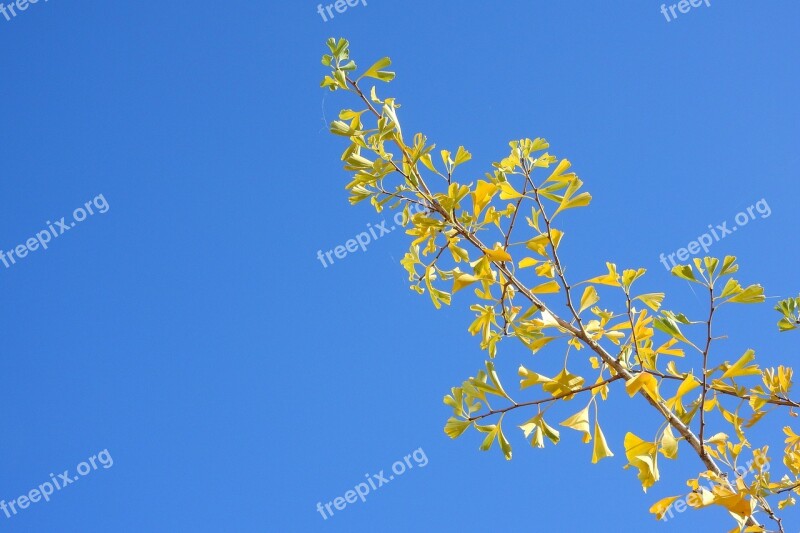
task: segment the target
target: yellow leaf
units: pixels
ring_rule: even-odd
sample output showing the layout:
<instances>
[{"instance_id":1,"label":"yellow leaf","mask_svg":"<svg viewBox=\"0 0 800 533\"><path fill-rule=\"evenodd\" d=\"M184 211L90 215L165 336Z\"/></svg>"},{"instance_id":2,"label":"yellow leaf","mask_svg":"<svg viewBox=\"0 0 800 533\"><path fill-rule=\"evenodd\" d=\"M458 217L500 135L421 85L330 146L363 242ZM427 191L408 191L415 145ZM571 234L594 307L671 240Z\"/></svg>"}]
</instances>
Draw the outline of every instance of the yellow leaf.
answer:
<instances>
[{"instance_id":1,"label":"yellow leaf","mask_svg":"<svg viewBox=\"0 0 800 533\"><path fill-rule=\"evenodd\" d=\"M536 339L526 345L535 353L538 351L551 341L555 339L555 337L545 337L547 336Z\"/></svg>"},{"instance_id":2,"label":"yellow leaf","mask_svg":"<svg viewBox=\"0 0 800 533\"><path fill-rule=\"evenodd\" d=\"M729 439L728 435L723 432L720 432L705 440L705 442L711 444L720 445L726 443Z\"/></svg>"},{"instance_id":3,"label":"yellow leaf","mask_svg":"<svg viewBox=\"0 0 800 533\"><path fill-rule=\"evenodd\" d=\"M667 425L660 441L660 451L667 459L677 459L678 447L678 441L673 434L671 426Z\"/></svg>"},{"instance_id":4,"label":"yellow leaf","mask_svg":"<svg viewBox=\"0 0 800 533\"><path fill-rule=\"evenodd\" d=\"M453 294L467 286L479 280L480 279L470 274L464 273L454 275L452 291Z\"/></svg>"},{"instance_id":5,"label":"yellow leaf","mask_svg":"<svg viewBox=\"0 0 800 533\"><path fill-rule=\"evenodd\" d=\"M695 490L687 496L686 501L689 506L696 509L704 508L714 503L715 498L712 493L704 488L698 486Z\"/></svg>"},{"instance_id":6,"label":"yellow leaf","mask_svg":"<svg viewBox=\"0 0 800 533\"><path fill-rule=\"evenodd\" d=\"M558 164L555 170L551 174L543 183L554 182L566 182L572 180L577 176L573 173L563 174L566 170L570 168L571 164L567 159L562 159Z\"/></svg>"},{"instance_id":7,"label":"yellow leaf","mask_svg":"<svg viewBox=\"0 0 800 533\"><path fill-rule=\"evenodd\" d=\"M653 375L645 372L641 372L626 382L626 390L631 397L641 390L644 390L645 393L653 399L660 400L660 396L658 390L658 382Z\"/></svg>"},{"instance_id":8,"label":"yellow leaf","mask_svg":"<svg viewBox=\"0 0 800 533\"><path fill-rule=\"evenodd\" d=\"M646 442L641 439L632 433L628 432L625 436L625 455L628 459L629 466L633 466L639 470L639 479L645 492L659 480L658 465L656 461L656 445L651 442Z\"/></svg>"},{"instance_id":9,"label":"yellow leaf","mask_svg":"<svg viewBox=\"0 0 800 533\"><path fill-rule=\"evenodd\" d=\"M494 249L490 250L489 249L485 250L485 254L490 260L498 262L505 261L513 261L509 253L499 246Z\"/></svg>"},{"instance_id":10,"label":"yellow leaf","mask_svg":"<svg viewBox=\"0 0 800 533\"><path fill-rule=\"evenodd\" d=\"M520 269L529 267L534 266L540 261L533 258L527 257L521 260L518 265Z\"/></svg>"},{"instance_id":11,"label":"yellow leaf","mask_svg":"<svg viewBox=\"0 0 800 533\"><path fill-rule=\"evenodd\" d=\"M538 254L544 257L548 257L547 248L549 244L549 239L547 234L541 234L529 240L526 244L527 247Z\"/></svg>"},{"instance_id":12,"label":"yellow leaf","mask_svg":"<svg viewBox=\"0 0 800 533\"><path fill-rule=\"evenodd\" d=\"M546 277L553 278L555 273L554 269L554 265L549 261L539 264L536 268L536 272L538 276L542 277Z\"/></svg>"},{"instance_id":13,"label":"yellow leaf","mask_svg":"<svg viewBox=\"0 0 800 533\"><path fill-rule=\"evenodd\" d=\"M488 205L492 197L497 192L497 186L492 183L478 180L475 190L472 194L474 216L477 218L482 210Z\"/></svg>"},{"instance_id":14,"label":"yellow leaf","mask_svg":"<svg viewBox=\"0 0 800 533\"><path fill-rule=\"evenodd\" d=\"M751 349L746 351L744 355L726 370L720 379L724 379L750 375L760 375L761 373L757 365L747 366L755 357L755 352Z\"/></svg>"},{"instance_id":15,"label":"yellow leaf","mask_svg":"<svg viewBox=\"0 0 800 533\"><path fill-rule=\"evenodd\" d=\"M506 200L511 199L516 199L524 196L518 192L512 187L510 183L506 182L500 182L499 184L500 192L500 199Z\"/></svg>"},{"instance_id":16,"label":"yellow leaf","mask_svg":"<svg viewBox=\"0 0 800 533\"><path fill-rule=\"evenodd\" d=\"M590 307L599 301L599 296L594 286L589 285L585 289L581 299L580 306L580 312L582 312L586 309Z\"/></svg>"},{"instance_id":17,"label":"yellow leaf","mask_svg":"<svg viewBox=\"0 0 800 533\"><path fill-rule=\"evenodd\" d=\"M606 263L609 273L605 275L600 276L587 280L588 283L597 283L611 286L620 287L619 279L619 275L617 274L616 267L613 263L608 262Z\"/></svg>"},{"instance_id":18,"label":"yellow leaf","mask_svg":"<svg viewBox=\"0 0 800 533\"><path fill-rule=\"evenodd\" d=\"M539 285L530 290L534 294L557 293L560 289L560 285L554 279L545 283Z\"/></svg>"},{"instance_id":19,"label":"yellow leaf","mask_svg":"<svg viewBox=\"0 0 800 533\"><path fill-rule=\"evenodd\" d=\"M582 185L582 181L576 177L571 179L558 208L556 210L553 215L554 216L564 210L588 205L593 197L587 192L580 193L576 196L573 196Z\"/></svg>"},{"instance_id":20,"label":"yellow leaf","mask_svg":"<svg viewBox=\"0 0 800 533\"><path fill-rule=\"evenodd\" d=\"M781 511L782 510L787 507L795 505L796 501L794 497L790 495L789 497L783 500L778 503L778 507Z\"/></svg>"},{"instance_id":21,"label":"yellow leaf","mask_svg":"<svg viewBox=\"0 0 800 533\"><path fill-rule=\"evenodd\" d=\"M661 520L664 516L666 512L674 501L680 498L680 496L670 496L660 500L650 507L649 512L655 514L657 520Z\"/></svg>"},{"instance_id":22,"label":"yellow leaf","mask_svg":"<svg viewBox=\"0 0 800 533\"><path fill-rule=\"evenodd\" d=\"M752 514L752 508L751 503L747 497L747 492L735 493L720 485L715 485L712 489L715 504L722 506L732 513L746 518Z\"/></svg>"},{"instance_id":23,"label":"yellow leaf","mask_svg":"<svg viewBox=\"0 0 800 533\"><path fill-rule=\"evenodd\" d=\"M551 378L545 376L529 370L523 366L520 366L518 372L519 376L523 378L520 382L520 388L522 389L539 384L551 382Z\"/></svg>"},{"instance_id":24,"label":"yellow leaf","mask_svg":"<svg viewBox=\"0 0 800 533\"><path fill-rule=\"evenodd\" d=\"M691 375L687 375L684 379L679 387L675 396L667 401L667 407L671 409L675 406L675 404L680 402L681 398L686 394L692 390L700 386L699 381L695 377Z\"/></svg>"},{"instance_id":25,"label":"yellow leaf","mask_svg":"<svg viewBox=\"0 0 800 533\"><path fill-rule=\"evenodd\" d=\"M644 441L632 433L626 433L624 441L625 453L630 465L638 469L638 477L645 491L657 482L659 478L656 457L656 444Z\"/></svg>"},{"instance_id":26,"label":"yellow leaf","mask_svg":"<svg viewBox=\"0 0 800 533\"><path fill-rule=\"evenodd\" d=\"M679 341L672 336L669 340L655 350L656 353L660 354L671 355L679 357L683 357L685 355L683 349L680 348L674 349L671 348Z\"/></svg>"},{"instance_id":27,"label":"yellow leaf","mask_svg":"<svg viewBox=\"0 0 800 533\"><path fill-rule=\"evenodd\" d=\"M658 311L659 310L665 295L662 293L649 293L647 294L643 294L634 298L643 302L654 311Z\"/></svg>"},{"instance_id":28,"label":"yellow leaf","mask_svg":"<svg viewBox=\"0 0 800 533\"><path fill-rule=\"evenodd\" d=\"M592 461L593 464L604 458L613 456L614 455L609 448L597 420L595 420L594 433L594 441Z\"/></svg>"},{"instance_id":29,"label":"yellow leaf","mask_svg":"<svg viewBox=\"0 0 800 533\"><path fill-rule=\"evenodd\" d=\"M572 374L565 368L549 382L544 384L542 387L544 391L549 393L554 396L564 394L574 390L580 389L583 385L585 381L582 377Z\"/></svg>"},{"instance_id":30,"label":"yellow leaf","mask_svg":"<svg viewBox=\"0 0 800 533\"><path fill-rule=\"evenodd\" d=\"M587 443L592 439L589 427L589 407L588 403L586 407L577 413L560 423L560 425L576 430L583 433L583 442Z\"/></svg>"}]
</instances>

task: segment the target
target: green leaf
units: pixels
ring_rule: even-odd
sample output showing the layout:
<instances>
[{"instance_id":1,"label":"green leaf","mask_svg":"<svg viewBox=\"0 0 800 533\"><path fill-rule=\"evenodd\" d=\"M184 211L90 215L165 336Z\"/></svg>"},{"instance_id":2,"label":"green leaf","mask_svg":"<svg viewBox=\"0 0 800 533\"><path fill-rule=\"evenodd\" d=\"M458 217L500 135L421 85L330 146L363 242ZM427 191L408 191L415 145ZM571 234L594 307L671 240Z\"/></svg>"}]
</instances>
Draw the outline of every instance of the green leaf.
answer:
<instances>
[{"instance_id":1,"label":"green leaf","mask_svg":"<svg viewBox=\"0 0 800 533\"><path fill-rule=\"evenodd\" d=\"M366 77L374 78L386 82L391 81L395 76L395 72L381 70L391 65L391 61L389 57L385 57L379 60L363 73L359 79Z\"/></svg>"},{"instance_id":2,"label":"green leaf","mask_svg":"<svg viewBox=\"0 0 800 533\"><path fill-rule=\"evenodd\" d=\"M684 342L691 344L689 340L684 336L677 324L676 320L672 316L665 314L666 315L655 319L653 324L655 328Z\"/></svg>"},{"instance_id":3,"label":"green leaf","mask_svg":"<svg viewBox=\"0 0 800 533\"><path fill-rule=\"evenodd\" d=\"M454 439L458 437L466 431L472 423L468 420L464 420L453 417L448 419L448 420L444 429L445 433L452 439Z\"/></svg>"},{"instance_id":4,"label":"green leaf","mask_svg":"<svg viewBox=\"0 0 800 533\"><path fill-rule=\"evenodd\" d=\"M765 300L764 290L762 286L756 284L747 287L740 293L727 300L728 302L735 303L740 303L747 304L764 302Z\"/></svg>"},{"instance_id":5,"label":"green leaf","mask_svg":"<svg viewBox=\"0 0 800 533\"><path fill-rule=\"evenodd\" d=\"M720 275L725 275L735 273L738 269L738 265L735 264L736 258L735 256L726 256L723 261L722 271L721 269Z\"/></svg>"},{"instance_id":6,"label":"green leaf","mask_svg":"<svg viewBox=\"0 0 800 533\"><path fill-rule=\"evenodd\" d=\"M502 451L506 460L512 460L512 448L509 441L508 441L498 424L498 440Z\"/></svg>"},{"instance_id":7,"label":"green leaf","mask_svg":"<svg viewBox=\"0 0 800 533\"><path fill-rule=\"evenodd\" d=\"M737 280L730 278L726 283L721 294L720 293L720 298L724 298L741 293L743 289Z\"/></svg>"},{"instance_id":8,"label":"green leaf","mask_svg":"<svg viewBox=\"0 0 800 533\"><path fill-rule=\"evenodd\" d=\"M677 277L693 282L698 282L694 275L693 271L690 265L676 265L670 272Z\"/></svg>"},{"instance_id":9,"label":"green leaf","mask_svg":"<svg viewBox=\"0 0 800 533\"><path fill-rule=\"evenodd\" d=\"M628 269L624 270L622 276L622 285L625 290L629 290L633 282L642 276L646 273L646 269L641 268L637 270Z\"/></svg>"},{"instance_id":10,"label":"green leaf","mask_svg":"<svg viewBox=\"0 0 800 533\"><path fill-rule=\"evenodd\" d=\"M496 437L497 433L497 425L481 426L477 424L475 426L477 430L487 434L479 448L482 451L488 451L491 447Z\"/></svg>"},{"instance_id":11,"label":"green leaf","mask_svg":"<svg viewBox=\"0 0 800 533\"><path fill-rule=\"evenodd\" d=\"M635 299L641 301L651 309L654 311L658 311L660 308L662 303L665 296L664 293L648 293L636 297Z\"/></svg>"}]
</instances>

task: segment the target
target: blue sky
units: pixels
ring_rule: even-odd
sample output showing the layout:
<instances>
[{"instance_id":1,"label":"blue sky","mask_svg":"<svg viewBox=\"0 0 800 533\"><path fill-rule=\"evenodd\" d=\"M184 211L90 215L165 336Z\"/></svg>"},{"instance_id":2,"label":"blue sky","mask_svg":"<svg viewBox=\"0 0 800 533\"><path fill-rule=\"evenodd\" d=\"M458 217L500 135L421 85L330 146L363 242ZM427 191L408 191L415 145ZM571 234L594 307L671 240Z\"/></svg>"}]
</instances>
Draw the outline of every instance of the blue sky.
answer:
<instances>
[{"instance_id":1,"label":"blue sky","mask_svg":"<svg viewBox=\"0 0 800 533\"><path fill-rule=\"evenodd\" d=\"M481 439L474 431L453 442L441 432L448 413L442 395L483 366L483 355L468 332L467 294L439 313L409 289L399 263L408 241L399 230L324 269L316 257L384 220L367 205L348 206L339 157L344 146L324 125L353 100L320 89L325 38L345 35L361 67L389 54L399 75L388 91L399 99L405 129L424 132L441 147L467 146L474 159L462 168L462 180L478 178L506 153L509 139L543 136L558 156L569 157L594 198L591 208L570 215L562 254L575 280L601 274L606 260L650 270L643 287L667 291L670 309L697 309L697 298L687 285L669 276L658 260L764 198L771 211L712 246L713 255L739 255L742 281L761 282L771 297L798 294L796 220L800 82L796 2L709 2L667 23L656 1L395 2L371 0L323 22L313 2L68 2L49 0L1 21L0 249L7 252L102 194L108 206L7 268L0 263L2 330L0 500L10 501L106 449L114 465L94 472L0 523L2 531L610 531L718 530L723 511L684 512L670 524L656 523L646 508L663 496L676 494L700 466L685 449L681 463L662 465L662 481L644 495L633 470L624 470L624 432L656 432L646 407L617 393L601 413L614 458L591 466L591 450L565 430L560 446L535 451L513 430L514 461L476 451ZM753 346L767 366L793 360L798 336L777 334L771 304L727 310L719 326L731 334L713 356L729 360ZM325 521L315 509L421 447L427 460ZM558 351L542 352L536 360L509 342L499 356L510 381L517 364L558 364ZM777 451L782 443L779 417L760 434ZM787 527L797 529L800 512L784 511Z\"/></svg>"}]
</instances>

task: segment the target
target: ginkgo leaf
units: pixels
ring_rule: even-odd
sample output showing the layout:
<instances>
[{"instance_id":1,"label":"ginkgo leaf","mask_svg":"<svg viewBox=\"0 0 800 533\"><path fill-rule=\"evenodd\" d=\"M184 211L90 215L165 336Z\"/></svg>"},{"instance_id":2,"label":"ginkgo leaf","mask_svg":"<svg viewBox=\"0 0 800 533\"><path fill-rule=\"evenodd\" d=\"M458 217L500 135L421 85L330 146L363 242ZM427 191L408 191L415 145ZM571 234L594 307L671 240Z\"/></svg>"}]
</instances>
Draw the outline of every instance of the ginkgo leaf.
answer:
<instances>
[{"instance_id":1,"label":"ginkgo leaf","mask_svg":"<svg viewBox=\"0 0 800 533\"><path fill-rule=\"evenodd\" d=\"M662 435L659 451L668 459L677 459L678 449L678 441L673 434L671 425L667 425Z\"/></svg>"},{"instance_id":2,"label":"ginkgo leaf","mask_svg":"<svg viewBox=\"0 0 800 533\"><path fill-rule=\"evenodd\" d=\"M738 265L735 264L736 258L735 256L726 256L723 260L723 265L720 274L725 275L733 273L738 271Z\"/></svg>"},{"instance_id":3,"label":"ginkgo leaf","mask_svg":"<svg viewBox=\"0 0 800 533\"><path fill-rule=\"evenodd\" d=\"M554 337L549 337L545 336L537 339L529 343L526 343L529 348L535 353L537 352L546 345L550 342L556 338Z\"/></svg>"},{"instance_id":4,"label":"ginkgo leaf","mask_svg":"<svg viewBox=\"0 0 800 533\"><path fill-rule=\"evenodd\" d=\"M472 156L463 146L459 146L457 150L456 157L455 155L454 165L457 166L461 164L470 160Z\"/></svg>"},{"instance_id":5,"label":"ginkgo leaf","mask_svg":"<svg viewBox=\"0 0 800 533\"><path fill-rule=\"evenodd\" d=\"M558 395L562 395L581 388L586 381L580 376L571 373L565 368L549 381L542 386L543 390L554 396Z\"/></svg>"},{"instance_id":6,"label":"ginkgo leaf","mask_svg":"<svg viewBox=\"0 0 800 533\"><path fill-rule=\"evenodd\" d=\"M689 340L684 336L677 324L677 322L674 317L666 313L665 316L655 319L653 325L656 329L674 337L688 344L691 344Z\"/></svg>"},{"instance_id":7,"label":"ginkgo leaf","mask_svg":"<svg viewBox=\"0 0 800 533\"><path fill-rule=\"evenodd\" d=\"M759 303L764 302L766 298L764 294L764 290L762 286L756 284L747 287L740 293L728 299L727 301L733 303L744 303L742 304Z\"/></svg>"},{"instance_id":8,"label":"ginkgo leaf","mask_svg":"<svg viewBox=\"0 0 800 533\"><path fill-rule=\"evenodd\" d=\"M538 414L527 422L519 426L523 431L526 438L533 432L534 435L530 443L533 447L544 448L544 441L543 437L547 437L553 444L558 444L560 437L559 431L547 424L542 414Z\"/></svg>"},{"instance_id":9,"label":"ginkgo leaf","mask_svg":"<svg viewBox=\"0 0 800 533\"><path fill-rule=\"evenodd\" d=\"M569 181L569 185L562 198L558 207L552 216L554 216L564 210L588 205L593 197L587 192L580 193L576 196L573 196L582 185L582 181L576 177Z\"/></svg>"},{"instance_id":10,"label":"ginkgo leaf","mask_svg":"<svg viewBox=\"0 0 800 533\"><path fill-rule=\"evenodd\" d=\"M365 77L369 77L381 80L381 81L388 82L395 78L395 72L381 70L391 65L391 61L389 57L385 57L380 59L362 74L361 78Z\"/></svg>"},{"instance_id":11,"label":"ginkgo leaf","mask_svg":"<svg viewBox=\"0 0 800 533\"><path fill-rule=\"evenodd\" d=\"M500 194L500 199L504 200L521 198L523 195L515 190L511 184L507 182L499 182Z\"/></svg>"},{"instance_id":12,"label":"ginkgo leaf","mask_svg":"<svg viewBox=\"0 0 800 533\"><path fill-rule=\"evenodd\" d=\"M551 174L543 183L554 182L560 182L569 181L575 178L576 176L574 173L564 174L565 171L569 169L571 165L570 161L566 159L562 159L558 164L555 170Z\"/></svg>"},{"instance_id":13,"label":"ginkgo leaf","mask_svg":"<svg viewBox=\"0 0 800 533\"><path fill-rule=\"evenodd\" d=\"M781 510L789 506L793 506L797 503L794 497L790 495L790 496L783 500L778 503L778 508Z\"/></svg>"},{"instance_id":14,"label":"ginkgo leaf","mask_svg":"<svg viewBox=\"0 0 800 533\"><path fill-rule=\"evenodd\" d=\"M737 280L733 278L729 278L725 285L721 294L720 293L720 298L725 298L729 296L741 293L743 289Z\"/></svg>"},{"instance_id":15,"label":"ginkgo leaf","mask_svg":"<svg viewBox=\"0 0 800 533\"><path fill-rule=\"evenodd\" d=\"M733 492L726 488L720 485L716 485L712 487L712 493L714 496L714 503L723 507L730 512L743 517L749 517L752 513L752 507L748 493L744 491L740 492Z\"/></svg>"},{"instance_id":16,"label":"ginkgo leaf","mask_svg":"<svg viewBox=\"0 0 800 533\"><path fill-rule=\"evenodd\" d=\"M670 272L677 277L684 279L688 281L697 282L692 269L690 265L676 265Z\"/></svg>"},{"instance_id":17,"label":"ginkgo leaf","mask_svg":"<svg viewBox=\"0 0 800 533\"><path fill-rule=\"evenodd\" d=\"M760 375L761 372L757 365L748 366L748 364L755 359L755 351L751 349L746 351L744 355L732 365L731 364L719 379L725 379L750 375Z\"/></svg>"},{"instance_id":18,"label":"ginkgo leaf","mask_svg":"<svg viewBox=\"0 0 800 533\"><path fill-rule=\"evenodd\" d=\"M636 280L642 276L646 273L646 269L642 268L637 270L629 269L624 270L622 276L621 281L622 287L627 291L633 283Z\"/></svg>"},{"instance_id":19,"label":"ginkgo leaf","mask_svg":"<svg viewBox=\"0 0 800 533\"><path fill-rule=\"evenodd\" d=\"M550 261L545 262L541 263L535 269L538 276L542 277L546 277L553 278L555 274L554 264Z\"/></svg>"},{"instance_id":20,"label":"ginkgo leaf","mask_svg":"<svg viewBox=\"0 0 800 533\"><path fill-rule=\"evenodd\" d=\"M660 477L657 466L656 455L656 445L651 442L644 441L632 433L628 432L625 437L624 441L625 453L630 465L638 469L638 476L644 491L656 483Z\"/></svg>"},{"instance_id":21,"label":"ginkgo leaf","mask_svg":"<svg viewBox=\"0 0 800 533\"><path fill-rule=\"evenodd\" d=\"M642 301L647 306L654 311L658 311L660 308L664 298L664 293L649 293L637 296L635 299Z\"/></svg>"},{"instance_id":22,"label":"ginkgo leaf","mask_svg":"<svg viewBox=\"0 0 800 533\"><path fill-rule=\"evenodd\" d=\"M453 281L452 293L454 294L465 287L479 280L480 279L470 274L464 273L459 273L454 276Z\"/></svg>"},{"instance_id":23,"label":"ginkgo leaf","mask_svg":"<svg viewBox=\"0 0 800 533\"><path fill-rule=\"evenodd\" d=\"M560 285L554 279L545 283L539 285L530 290L535 294L558 293L560 289Z\"/></svg>"},{"instance_id":24,"label":"ginkgo leaf","mask_svg":"<svg viewBox=\"0 0 800 533\"><path fill-rule=\"evenodd\" d=\"M708 438L704 441L709 444L720 445L725 443L729 440L729 436L723 432L719 432Z\"/></svg>"},{"instance_id":25,"label":"ginkgo leaf","mask_svg":"<svg viewBox=\"0 0 800 533\"><path fill-rule=\"evenodd\" d=\"M498 442L506 460L512 460L512 449L511 445L500 428L498 423Z\"/></svg>"},{"instance_id":26,"label":"ginkgo leaf","mask_svg":"<svg viewBox=\"0 0 800 533\"><path fill-rule=\"evenodd\" d=\"M655 349L656 354L661 354L670 355L678 357L684 357L684 353L683 349L679 348L674 349L671 347L677 344L678 340L673 337L669 339L663 344L659 347Z\"/></svg>"},{"instance_id":27,"label":"ginkgo leaf","mask_svg":"<svg viewBox=\"0 0 800 533\"><path fill-rule=\"evenodd\" d=\"M684 379L679 387L675 396L667 401L668 408L673 409L676 404L680 402L683 396L692 390L700 386L700 382L692 375L687 375Z\"/></svg>"},{"instance_id":28,"label":"ginkgo leaf","mask_svg":"<svg viewBox=\"0 0 800 533\"><path fill-rule=\"evenodd\" d=\"M589 404L585 408L571 416L559 424L563 426L570 428L583 433L583 442L586 443L590 442L592 438L590 430L589 419Z\"/></svg>"},{"instance_id":29,"label":"ginkgo leaf","mask_svg":"<svg viewBox=\"0 0 800 533\"><path fill-rule=\"evenodd\" d=\"M599 296L594 286L588 285L584 291L581 299L579 312L582 312L588 308L589 308L599 301Z\"/></svg>"},{"instance_id":30,"label":"ginkgo leaf","mask_svg":"<svg viewBox=\"0 0 800 533\"><path fill-rule=\"evenodd\" d=\"M459 419L452 416L447 422L445 426L444 430L448 437L454 439L460 436L471 425L470 421Z\"/></svg>"},{"instance_id":31,"label":"ginkgo leaf","mask_svg":"<svg viewBox=\"0 0 800 533\"><path fill-rule=\"evenodd\" d=\"M509 253L505 250L499 247L493 249L489 249L485 250L485 254L490 260L499 262L504 261L512 261L513 259Z\"/></svg>"},{"instance_id":32,"label":"ginkgo leaf","mask_svg":"<svg viewBox=\"0 0 800 533\"><path fill-rule=\"evenodd\" d=\"M519 368L518 373L521 378L520 383L520 388L523 389L540 384L547 383L553 380L548 377L529 370L521 365Z\"/></svg>"},{"instance_id":33,"label":"ginkgo leaf","mask_svg":"<svg viewBox=\"0 0 800 533\"><path fill-rule=\"evenodd\" d=\"M518 262L518 266L520 269L529 267L534 266L538 263L539 263L539 260L533 258L527 257Z\"/></svg>"},{"instance_id":34,"label":"ginkgo leaf","mask_svg":"<svg viewBox=\"0 0 800 533\"><path fill-rule=\"evenodd\" d=\"M482 451L488 451L491 447L497 437L498 429L498 425L481 426L475 423L475 428L484 433L487 433L479 448Z\"/></svg>"},{"instance_id":35,"label":"ginkgo leaf","mask_svg":"<svg viewBox=\"0 0 800 533\"><path fill-rule=\"evenodd\" d=\"M594 442L592 460L593 464L604 458L613 456L614 455L609 448L597 420L595 418L594 433Z\"/></svg>"},{"instance_id":36,"label":"ginkgo leaf","mask_svg":"<svg viewBox=\"0 0 800 533\"><path fill-rule=\"evenodd\" d=\"M606 265L609 271L608 274L600 276L590 279L585 282L590 283L595 283L612 286L619 287L621 286L619 282L619 276L617 273L615 264L608 262L607 261Z\"/></svg>"},{"instance_id":37,"label":"ginkgo leaf","mask_svg":"<svg viewBox=\"0 0 800 533\"><path fill-rule=\"evenodd\" d=\"M680 498L680 496L670 496L660 500L650 507L649 512L655 514L657 520L662 520L667 511L671 505L674 501Z\"/></svg>"},{"instance_id":38,"label":"ginkgo leaf","mask_svg":"<svg viewBox=\"0 0 800 533\"><path fill-rule=\"evenodd\" d=\"M493 196L496 192L498 188L494 183L478 180L474 192L472 193L473 209L473 216L478 217L481 212L490 202Z\"/></svg>"},{"instance_id":39,"label":"ginkgo leaf","mask_svg":"<svg viewBox=\"0 0 800 533\"><path fill-rule=\"evenodd\" d=\"M652 374L645 372L641 372L626 382L626 390L631 397L632 397L642 389L647 395L656 400L661 399L658 390L658 381Z\"/></svg>"}]
</instances>

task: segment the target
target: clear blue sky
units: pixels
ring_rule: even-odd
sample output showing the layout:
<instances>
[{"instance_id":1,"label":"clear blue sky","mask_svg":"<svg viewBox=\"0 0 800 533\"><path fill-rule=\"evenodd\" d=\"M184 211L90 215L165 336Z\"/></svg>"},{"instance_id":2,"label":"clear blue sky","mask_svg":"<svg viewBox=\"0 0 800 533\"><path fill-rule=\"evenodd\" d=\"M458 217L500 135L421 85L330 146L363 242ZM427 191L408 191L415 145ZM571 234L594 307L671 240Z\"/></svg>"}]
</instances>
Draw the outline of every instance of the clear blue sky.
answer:
<instances>
[{"instance_id":1,"label":"clear blue sky","mask_svg":"<svg viewBox=\"0 0 800 533\"><path fill-rule=\"evenodd\" d=\"M382 220L368 205L350 207L345 200L341 139L330 137L324 123L353 100L319 89L325 38L346 35L361 66L389 54L399 75L390 90L400 100L405 129L424 132L441 147L465 146L474 153L461 178L479 178L515 138L545 136L557 155L569 157L594 198L592 207L570 217L563 251L574 280L602 273L604 261L650 269L644 288L668 291L670 308L696 310L697 301L688 286L669 276L657 260L764 198L772 211L714 245L712 254L740 256L743 281L763 283L771 297L797 294L798 111L800 6L794 1L728 2L714 0L667 23L657 1L572 1L442 2L370 0L324 22L313 2L40 2L7 21L0 14L0 249L7 252L102 193L109 206L7 268L0 263L2 334L0 465L0 500L12 500L106 448L115 461L9 518L0 512L0 531L654 531L718 529L722 511L684 512L672 526L657 523L646 510L657 498L681 492L683 480L700 468L685 449L681 465L662 463L662 481L644 495L632 470L622 470L624 432L656 433L647 408L616 393L601 415L614 458L592 466L591 450L565 429L560 446L535 451L513 430L514 461L476 451L481 438L472 431L453 443L441 431L448 414L442 395L482 367L483 355L468 333L467 293L442 313L409 290L399 261L408 243L398 230L325 269L316 257ZM732 335L713 356L730 360L752 345L768 364L796 360L798 336L777 335L772 304L728 310L720 325ZM415 468L325 521L315 509L421 446L429 464ZM561 359L555 350L532 357L510 343L500 353L504 370ZM777 419L763 429L777 454L783 439ZM787 511L788 528L798 530L800 512Z\"/></svg>"}]
</instances>

